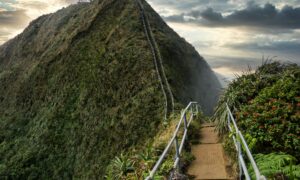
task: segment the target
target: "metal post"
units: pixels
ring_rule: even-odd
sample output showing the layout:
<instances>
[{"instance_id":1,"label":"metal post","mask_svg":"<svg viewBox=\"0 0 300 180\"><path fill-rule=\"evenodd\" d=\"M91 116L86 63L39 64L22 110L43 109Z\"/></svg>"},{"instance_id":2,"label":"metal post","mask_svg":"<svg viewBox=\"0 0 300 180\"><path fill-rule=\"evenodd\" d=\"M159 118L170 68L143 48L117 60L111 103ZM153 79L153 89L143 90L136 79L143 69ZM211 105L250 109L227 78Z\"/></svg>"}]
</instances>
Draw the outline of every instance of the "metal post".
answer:
<instances>
[{"instance_id":1,"label":"metal post","mask_svg":"<svg viewBox=\"0 0 300 180\"><path fill-rule=\"evenodd\" d=\"M194 107L195 109L194 105L191 105L191 109L190 107L192 116L196 115L194 113Z\"/></svg>"},{"instance_id":2,"label":"metal post","mask_svg":"<svg viewBox=\"0 0 300 180\"><path fill-rule=\"evenodd\" d=\"M242 172L243 172L241 163L239 157L242 153L241 150L241 145L239 141L237 141L237 145L238 149L237 148L238 152L238 157L239 171L239 180L243 179L242 178Z\"/></svg>"},{"instance_id":3,"label":"metal post","mask_svg":"<svg viewBox=\"0 0 300 180\"><path fill-rule=\"evenodd\" d=\"M186 132L186 136L184 140L183 138L183 142L186 138L187 141L188 137L187 133L188 129L188 124L186 116L186 112L184 115L184 132ZM193 115L194 114L190 115L193 116Z\"/></svg>"},{"instance_id":4,"label":"metal post","mask_svg":"<svg viewBox=\"0 0 300 180\"><path fill-rule=\"evenodd\" d=\"M179 147L178 142L178 138L176 135L175 140L175 148L176 152L175 156L176 154L175 158L175 162L177 158L178 159L178 163L176 169L177 167L178 172L180 172L180 160Z\"/></svg>"},{"instance_id":5,"label":"metal post","mask_svg":"<svg viewBox=\"0 0 300 180\"><path fill-rule=\"evenodd\" d=\"M230 115L228 111L227 113L227 121L228 127L230 130Z\"/></svg>"},{"instance_id":6,"label":"metal post","mask_svg":"<svg viewBox=\"0 0 300 180\"><path fill-rule=\"evenodd\" d=\"M187 130L187 123L186 112L184 115L184 130Z\"/></svg>"},{"instance_id":7,"label":"metal post","mask_svg":"<svg viewBox=\"0 0 300 180\"><path fill-rule=\"evenodd\" d=\"M266 177L262 175L260 178L260 180L266 180Z\"/></svg>"},{"instance_id":8,"label":"metal post","mask_svg":"<svg viewBox=\"0 0 300 180\"><path fill-rule=\"evenodd\" d=\"M242 150L245 150L245 152L248 158L249 159L255 173L256 179L259 180L265 180L265 177L261 175L256 163L244 138L242 134L239 130L235 120L228 106L228 104L226 104L227 111L228 115L227 120L227 124L231 133L233 133L233 137L232 137L237 150L238 159L239 167L239 179L245 178L246 180L250 180L250 178L248 170L246 166L245 161L243 157L243 152ZM231 127L231 124L233 124L233 127ZM234 127L234 131L233 129Z\"/></svg>"},{"instance_id":9,"label":"metal post","mask_svg":"<svg viewBox=\"0 0 300 180\"><path fill-rule=\"evenodd\" d=\"M190 102L188 106L186 107L182 113L179 121L174 132L172 137L165 148L163 152L160 156L159 158L150 172L150 173L146 179L147 180L153 180L155 174L158 170L160 166L166 158L167 154L174 144L175 148L175 161L173 165L173 167L179 174L181 170L180 155L182 152L185 141L187 138L188 127L193 119L195 110L197 113L198 111L198 107L200 112L201 110L201 106L200 106L195 102ZM181 142L179 142L178 135L179 132L182 128L182 121L184 121L184 131L185 129ZM187 119L187 112L191 112L192 113L189 119ZM196 104L196 108L192 106Z\"/></svg>"}]
</instances>

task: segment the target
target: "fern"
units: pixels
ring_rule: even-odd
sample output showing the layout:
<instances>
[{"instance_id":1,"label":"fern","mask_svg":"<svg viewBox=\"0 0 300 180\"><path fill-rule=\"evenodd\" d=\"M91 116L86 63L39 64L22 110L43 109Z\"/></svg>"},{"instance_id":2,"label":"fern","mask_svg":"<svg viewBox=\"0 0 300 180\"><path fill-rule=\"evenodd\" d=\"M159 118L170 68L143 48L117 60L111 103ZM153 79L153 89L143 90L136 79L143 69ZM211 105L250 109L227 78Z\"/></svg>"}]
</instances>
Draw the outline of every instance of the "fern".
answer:
<instances>
[{"instance_id":1,"label":"fern","mask_svg":"<svg viewBox=\"0 0 300 180\"><path fill-rule=\"evenodd\" d=\"M294 157L290 155L282 153L271 153L269 154L258 154L254 155L255 160L261 173L262 174L267 177L271 179L272 179L277 175L282 175L287 176L291 179L299 179L300 177L300 165L296 165L297 159ZM253 169L252 166L249 169L249 173L252 178L255 179L255 174Z\"/></svg>"}]
</instances>

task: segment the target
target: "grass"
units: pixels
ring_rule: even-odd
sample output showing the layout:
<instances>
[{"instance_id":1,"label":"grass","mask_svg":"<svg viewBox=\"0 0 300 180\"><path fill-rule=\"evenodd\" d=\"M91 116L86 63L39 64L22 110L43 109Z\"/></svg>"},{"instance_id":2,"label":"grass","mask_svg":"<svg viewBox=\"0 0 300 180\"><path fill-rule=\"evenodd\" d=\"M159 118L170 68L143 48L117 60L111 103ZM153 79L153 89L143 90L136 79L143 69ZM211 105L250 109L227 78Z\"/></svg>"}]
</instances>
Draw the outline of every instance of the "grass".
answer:
<instances>
[{"instance_id":1,"label":"grass","mask_svg":"<svg viewBox=\"0 0 300 180\"><path fill-rule=\"evenodd\" d=\"M150 172L162 153L172 137L181 116L182 115L178 112L172 114L167 123L164 125L153 139L149 139L146 146L138 146L124 154L122 153L118 156L111 160L106 173L106 179L144 179L148 176ZM189 165L194 159L194 156L190 153L191 143L196 143L196 139L198 140L199 134L200 120L204 116L200 113L194 117L194 119L189 127L188 140L182 153L180 162L182 173L186 172L186 169ZM156 173L154 179L167 179L174 171L174 167L173 169L175 154L175 149L171 148L168 153L166 157ZM183 135L183 128L181 128L178 134L179 144Z\"/></svg>"}]
</instances>

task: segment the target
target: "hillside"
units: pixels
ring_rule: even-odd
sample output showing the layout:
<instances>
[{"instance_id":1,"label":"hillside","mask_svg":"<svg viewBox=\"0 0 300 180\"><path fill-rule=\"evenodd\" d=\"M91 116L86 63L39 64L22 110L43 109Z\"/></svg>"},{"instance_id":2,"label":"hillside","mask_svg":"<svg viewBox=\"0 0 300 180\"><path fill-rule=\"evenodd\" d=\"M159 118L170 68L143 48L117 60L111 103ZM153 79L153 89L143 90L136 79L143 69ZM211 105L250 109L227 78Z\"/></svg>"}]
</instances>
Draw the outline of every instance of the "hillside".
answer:
<instances>
[{"instance_id":1,"label":"hillside","mask_svg":"<svg viewBox=\"0 0 300 180\"><path fill-rule=\"evenodd\" d=\"M266 62L253 73L247 73L242 75L229 84L218 104L214 118L218 125L219 131L224 137L228 141L226 145L230 152L234 152L231 142L231 136L227 136L225 103L227 102L229 107L233 110L238 125L245 137L250 149L253 154L261 173L269 179L300 179L300 127L299 123L300 117L300 67L296 64L284 64L277 62ZM250 172L253 179L254 173L252 168Z\"/></svg>"},{"instance_id":2,"label":"hillside","mask_svg":"<svg viewBox=\"0 0 300 180\"><path fill-rule=\"evenodd\" d=\"M91 3L82 3L65 8L54 13L42 16L31 23L24 32L0 47L0 177L11 179L69 179L73 178L86 179L95 179L103 176L110 159L122 152L141 144L155 136L164 119L165 98L156 71L152 53L145 32L141 18L141 12L135 0L98 0ZM162 57L164 71L175 101L175 109L178 110L192 100L199 101L207 115L211 113L218 96L220 85L216 77L202 57L198 54L194 48L167 26L159 16L146 2L142 1L160 52Z\"/></svg>"}]
</instances>

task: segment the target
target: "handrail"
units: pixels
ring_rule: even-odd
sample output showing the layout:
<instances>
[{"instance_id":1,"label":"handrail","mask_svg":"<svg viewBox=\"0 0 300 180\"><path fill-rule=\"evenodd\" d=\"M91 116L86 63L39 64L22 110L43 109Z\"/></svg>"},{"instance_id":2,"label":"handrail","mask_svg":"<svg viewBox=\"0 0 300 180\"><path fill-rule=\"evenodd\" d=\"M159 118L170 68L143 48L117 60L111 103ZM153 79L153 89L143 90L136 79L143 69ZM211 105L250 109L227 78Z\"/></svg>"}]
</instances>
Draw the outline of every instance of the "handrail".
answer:
<instances>
[{"instance_id":1,"label":"handrail","mask_svg":"<svg viewBox=\"0 0 300 180\"><path fill-rule=\"evenodd\" d=\"M153 61L155 66L155 68L158 78L158 82L159 80L160 85L165 101L164 118L166 121L168 114L168 100L166 92L164 88L163 82L161 76L159 72L159 69L157 61L156 51L154 46L152 43L151 39L151 35L148 28L147 29L147 24L146 20L147 20L144 12L144 8L142 4L139 0L136 0L137 3L140 10L141 16L141 18L143 25L146 37L151 50L151 53L153 57Z\"/></svg>"},{"instance_id":2,"label":"handrail","mask_svg":"<svg viewBox=\"0 0 300 180\"><path fill-rule=\"evenodd\" d=\"M172 137L165 148L163 152L154 166L150 172L149 176L145 179L148 180L152 180L155 174L162 163L164 159L168 153L172 145L173 144L174 144L176 152L175 156L174 165L173 167L175 168L179 168L180 156L183 149L184 144L187 138L187 136L188 128L195 114L193 113L198 113L199 111L199 106L197 102L190 102L184 110L181 115L181 117L177 125ZM180 146L178 143L178 133L182 124L184 124L184 134L181 141ZM191 115L189 121L187 121L187 113L190 109Z\"/></svg>"},{"instance_id":3,"label":"handrail","mask_svg":"<svg viewBox=\"0 0 300 180\"><path fill-rule=\"evenodd\" d=\"M244 173L246 180L250 180L250 178L248 170L245 164L245 161L243 157L241 145L243 147L249 160L250 160L251 166L253 167L255 174L257 180L266 180L266 178L262 175L261 174L253 157L245 139L240 130L239 130L235 120L229 107L227 103L226 102L226 107L228 114L227 119L227 123L229 130L229 131L233 133L233 128L232 130L231 124L232 122L234 129L234 133L232 137L237 151L238 153L238 159L240 171L240 180L243 172Z\"/></svg>"},{"instance_id":4,"label":"handrail","mask_svg":"<svg viewBox=\"0 0 300 180\"><path fill-rule=\"evenodd\" d=\"M142 22L144 29L145 34L152 54L155 67L155 68L161 88L165 99L165 113L164 117L166 121L169 111L173 112L174 110L174 99L173 94L166 76L162 61L162 58L156 41L151 29L151 27L147 16L142 2L140 0L136 0L137 4L139 8Z\"/></svg>"}]
</instances>

